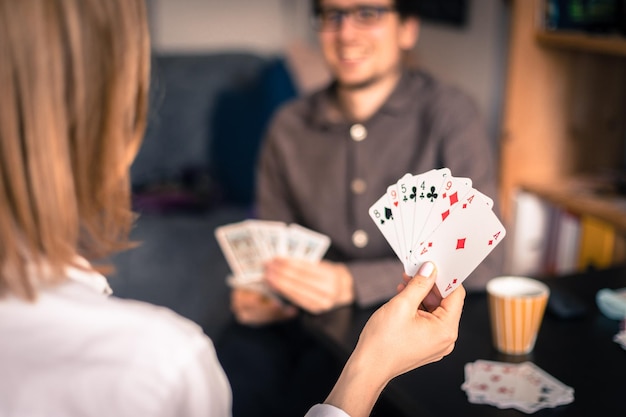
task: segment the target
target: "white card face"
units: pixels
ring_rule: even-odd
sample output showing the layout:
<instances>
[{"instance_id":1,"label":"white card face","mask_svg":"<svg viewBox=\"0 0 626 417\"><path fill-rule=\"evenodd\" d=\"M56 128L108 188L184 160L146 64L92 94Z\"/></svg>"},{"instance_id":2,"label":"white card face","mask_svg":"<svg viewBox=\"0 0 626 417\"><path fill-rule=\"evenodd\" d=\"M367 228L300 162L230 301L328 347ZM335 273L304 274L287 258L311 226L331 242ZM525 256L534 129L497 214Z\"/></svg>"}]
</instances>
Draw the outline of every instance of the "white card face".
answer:
<instances>
[{"instance_id":1,"label":"white card face","mask_svg":"<svg viewBox=\"0 0 626 417\"><path fill-rule=\"evenodd\" d=\"M287 257L292 257L292 258L297 256L299 252L299 239L298 241L299 236L295 233L291 233L288 226L286 236L286 243Z\"/></svg>"},{"instance_id":2,"label":"white card face","mask_svg":"<svg viewBox=\"0 0 626 417\"><path fill-rule=\"evenodd\" d=\"M395 253L400 260L402 255L400 248L396 227L394 224L395 219L394 219L390 205L386 193L376 201L370 208L368 212L370 216Z\"/></svg>"},{"instance_id":3,"label":"white card face","mask_svg":"<svg viewBox=\"0 0 626 417\"><path fill-rule=\"evenodd\" d=\"M493 200L489 197L483 193L475 189L474 190L474 191L479 197L483 199L489 208L492 209L494 204Z\"/></svg>"},{"instance_id":4,"label":"white card face","mask_svg":"<svg viewBox=\"0 0 626 417\"><path fill-rule=\"evenodd\" d=\"M281 303L284 301L275 293L264 280L249 280L244 277L232 275L227 275L226 282L229 287L235 289L242 289L250 291L254 291L262 294L267 297L274 299Z\"/></svg>"},{"instance_id":5,"label":"white card face","mask_svg":"<svg viewBox=\"0 0 626 417\"><path fill-rule=\"evenodd\" d=\"M322 259L330 246L330 237L296 224L287 225L282 222L250 219L241 222L220 226L215 229L215 236L233 274L227 278L228 285L232 287L253 289L262 292L270 291L268 285L263 285L265 263L275 257L291 257L316 262Z\"/></svg>"},{"instance_id":6,"label":"white card face","mask_svg":"<svg viewBox=\"0 0 626 417\"><path fill-rule=\"evenodd\" d=\"M513 363L479 360L465 365L465 380L461 387L467 393L469 402L480 404L490 404L500 408L515 408L527 414L531 414L543 408L550 408L570 403L574 400L574 390L551 376L531 362Z\"/></svg>"},{"instance_id":7,"label":"white card face","mask_svg":"<svg viewBox=\"0 0 626 417\"><path fill-rule=\"evenodd\" d=\"M293 258L304 259L315 262L323 258L330 245L330 238L325 235L306 228L297 224L289 224L289 239L294 239L298 242L291 255Z\"/></svg>"},{"instance_id":8,"label":"white card face","mask_svg":"<svg viewBox=\"0 0 626 417\"><path fill-rule=\"evenodd\" d=\"M522 404L524 411L531 413L547 406L553 407L573 401L573 389L555 378L531 362L525 362L519 365L520 384L524 389L519 391L518 398Z\"/></svg>"},{"instance_id":9,"label":"white card face","mask_svg":"<svg viewBox=\"0 0 626 417\"><path fill-rule=\"evenodd\" d=\"M399 206L399 194L397 188L397 184L391 184L387 189L386 196L387 194L388 203L391 210L394 221L393 224L396 230L396 234L398 241L399 250L401 255L398 257L402 260L404 260L406 256L405 237L405 230L402 217Z\"/></svg>"},{"instance_id":10,"label":"white card face","mask_svg":"<svg viewBox=\"0 0 626 417\"><path fill-rule=\"evenodd\" d=\"M263 275L265 254L262 251L249 222L245 221L242 222L221 226L215 229L215 236L222 250L231 269L235 274L247 277L251 279L257 279Z\"/></svg>"},{"instance_id":11,"label":"white card face","mask_svg":"<svg viewBox=\"0 0 626 417\"><path fill-rule=\"evenodd\" d=\"M475 392L479 392L483 395L487 396L491 400L503 404L512 400L516 390L516 380L517 370L516 365L479 360L475 362L471 371L471 378L468 384L467 388Z\"/></svg>"},{"instance_id":12,"label":"white card face","mask_svg":"<svg viewBox=\"0 0 626 417\"><path fill-rule=\"evenodd\" d=\"M444 298L460 285L467 277L499 243L504 237L506 233L503 226L497 217L482 200L472 196L463 200L460 207L452 212L448 218L414 251L411 261L412 266L411 271L417 271L422 263L426 261L434 262L438 270L436 285L440 293Z\"/></svg>"},{"instance_id":13,"label":"white card face","mask_svg":"<svg viewBox=\"0 0 626 417\"><path fill-rule=\"evenodd\" d=\"M240 222L251 231L254 241L261 256L262 261L266 261L272 257L271 247L267 243L265 240L266 237L262 230L261 230L263 222L259 220L253 219L249 219L242 222Z\"/></svg>"},{"instance_id":14,"label":"white card face","mask_svg":"<svg viewBox=\"0 0 626 417\"><path fill-rule=\"evenodd\" d=\"M283 257L287 256L287 235L288 233L287 226L284 222L272 221L248 220L252 226L253 229L258 237L258 241L261 245L268 260L275 257Z\"/></svg>"},{"instance_id":15,"label":"white card face","mask_svg":"<svg viewBox=\"0 0 626 417\"><path fill-rule=\"evenodd\" d=\"M491 210L493 206L493 200L472 187L472 180L468 178L454 178L448 168L431 170L417 175L406 174L394 184L389 185L385 194L371 206L368 213L403 264L405 273L410 276L414 276L424 261L431 260L437 264L438 272L437 286L443 298L456 288L476 268L505 235L505 231L497 217Z\"/></svg>"},{"instance_id":16,"label":"white card face","mask_svg":"<svg viewBox=\"0 0 626 417\"><path fill-rule=\"evenodd\" d=\"M417 188L417 200L414 215L414 221L413 240L407 258L418 243L416 240L421 236L424 225L437 201L440 197L440 188L442 184L450 175L450 170L446 168L436 170L432 170L416 176L415 181Z\"/></svg>"},{"instance_id":17,"label":"white card face","mask_svg":"<svg viewBox=\"0 0 626 417\"><path fill-rule=\"evenodd\" d=\"M439 189L440 195L434 203L430 213L424 223L420 234L414 242L414 247L423 243L423 240L431 234L439 224L446 220L453 210L458 207L458 203L471 189L472 181L467 178L456 178L448 175L444 180Z\"/></svg>"},{"instance_id":18,"label":"white card face","mask_svg":"<svg viewBox=\"0 0 626 417\"><path fill-rule=\"evenodd\" d=\"M412 247L413 237L414 216L417 197L417 186L415 181L415 177L411 174L407 172L396 184L396 190L398 194L398 204L400 217L402 222L402 226L404 233L404 239L403 248L405 248L405 257L408 256L408 250Z\"/></svg>"}]
</instances>

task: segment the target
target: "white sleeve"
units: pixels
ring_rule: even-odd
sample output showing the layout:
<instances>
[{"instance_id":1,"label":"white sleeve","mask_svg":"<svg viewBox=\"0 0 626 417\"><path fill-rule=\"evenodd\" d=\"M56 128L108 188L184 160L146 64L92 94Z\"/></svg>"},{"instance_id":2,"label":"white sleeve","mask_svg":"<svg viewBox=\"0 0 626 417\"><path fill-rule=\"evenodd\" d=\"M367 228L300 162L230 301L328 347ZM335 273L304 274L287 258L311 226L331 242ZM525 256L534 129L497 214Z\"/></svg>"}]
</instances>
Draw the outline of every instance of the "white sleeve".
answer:
<instances>
[{"instance_id":1,"label":"white sleeve","mask_svg":"<svg viewBox=\"0 0 626 417\"><path fill-rule=\"evenodd\" d=\"M347 413L340 409L334 406L326 404L316 404L310 409L304 417L351 417Z\"/></svg>"},{"instance_id":2,"label":"white sleeve","mask_svg":"<svg viewBox=\"0 0 626 417\"><path fill-rule=\"evenodd\" d=\"M231 417L232 401L232 395L230 385L224 372L218 360L213 345L207 337L196 346L197 361L189 363L182 375L182 382L179 393L179 403L180 407L176 413L178 417L207 416Z\"/></svg>"}]
</instances>

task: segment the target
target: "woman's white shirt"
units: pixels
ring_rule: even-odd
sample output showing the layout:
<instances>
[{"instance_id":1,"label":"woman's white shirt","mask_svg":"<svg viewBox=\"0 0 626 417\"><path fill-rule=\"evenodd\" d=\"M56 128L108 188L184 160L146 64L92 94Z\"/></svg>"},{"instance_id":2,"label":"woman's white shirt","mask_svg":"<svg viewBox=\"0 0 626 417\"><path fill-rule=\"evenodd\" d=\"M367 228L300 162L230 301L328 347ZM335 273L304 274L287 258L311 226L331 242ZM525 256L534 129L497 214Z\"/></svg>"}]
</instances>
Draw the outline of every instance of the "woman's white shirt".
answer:
<instances>
[{"instance_id":1,"label":"woman's white shirt","mask_svg":"<svg viewBox=\"0 0 626 417\"><path fill-rule=\"evenodd\" d=\"M11 296L0 299L0 416L38 417L161 416L231 416L231 389L219 363L212 343L197 325L167 309L141 302L108 297L106 279L99 274L71 269L68 273L69 279L63 284L41 290L36 303L28 303Z\"/></svg>"}]
</instances>

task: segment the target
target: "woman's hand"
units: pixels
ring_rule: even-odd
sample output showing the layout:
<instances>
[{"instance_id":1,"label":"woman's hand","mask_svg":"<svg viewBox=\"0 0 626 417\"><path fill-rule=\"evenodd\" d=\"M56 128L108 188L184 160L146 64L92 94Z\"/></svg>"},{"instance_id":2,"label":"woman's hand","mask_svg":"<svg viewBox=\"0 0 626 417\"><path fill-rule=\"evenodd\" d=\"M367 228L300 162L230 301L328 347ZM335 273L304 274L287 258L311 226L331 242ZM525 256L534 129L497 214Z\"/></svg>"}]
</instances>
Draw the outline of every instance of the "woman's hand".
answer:
<instances>
[{"instance_id":1,"label":"woman's hand","mask_svg":"<svg viewBox=\"0 0 626 417\"><path fill-rule=\"evenodd\" d=\"M368 321L360 336L358 344L346 365L337 383L325 402L334 405L342 409L353 417L368 416L381 391L391 379L410 370L441 359L453 350L458 334L458 328L465 296L463 287L458 288L436 306L431 305L431 311L426 311L419 308L432 291L436 275L435 266L428 261L421 268L417 275L402 286L400 293L376 311Z\"/></svg>"}]
</instances>

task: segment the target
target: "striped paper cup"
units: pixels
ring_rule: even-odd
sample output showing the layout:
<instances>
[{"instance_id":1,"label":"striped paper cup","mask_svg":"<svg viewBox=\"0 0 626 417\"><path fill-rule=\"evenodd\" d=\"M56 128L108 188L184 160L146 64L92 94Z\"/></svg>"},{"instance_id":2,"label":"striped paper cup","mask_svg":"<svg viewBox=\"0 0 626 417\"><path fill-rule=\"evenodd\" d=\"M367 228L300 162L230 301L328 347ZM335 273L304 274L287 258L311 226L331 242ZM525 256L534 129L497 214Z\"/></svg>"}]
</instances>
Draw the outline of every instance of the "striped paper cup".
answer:
<instances>
[{"instance_id":1,"label":"striped paper cup","mask_svg":"<svg viewBox=\"0 0 626 417\"><path fill-rule=\"evenodd\" d=\"M537 280L525 277L509 276L492 278L487 284L490 319L494 347L503 353L512 355L527 354L533 350L537 336L543 317L549 296L549 288L543 283Z\"/></svg>"}]
</instances>

